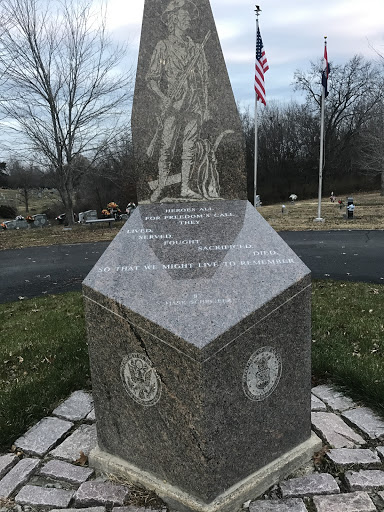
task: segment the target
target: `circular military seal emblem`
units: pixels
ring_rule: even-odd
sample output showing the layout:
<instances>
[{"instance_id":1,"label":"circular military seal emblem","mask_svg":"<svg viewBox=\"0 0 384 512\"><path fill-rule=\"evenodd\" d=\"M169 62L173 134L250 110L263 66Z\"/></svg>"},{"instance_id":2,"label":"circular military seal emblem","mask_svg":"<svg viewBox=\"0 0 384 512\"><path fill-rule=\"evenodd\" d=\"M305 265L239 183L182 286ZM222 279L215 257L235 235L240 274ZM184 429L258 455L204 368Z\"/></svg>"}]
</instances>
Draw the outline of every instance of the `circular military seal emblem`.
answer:
<instances>
[{"instance_id":1,"label":"circular military seal emblem","mask_svg":"<svg viewBox=\"0 0 384 512\"><path fill-rule=\"evenodd\" d=\"M280 355L275 348L269 347L262 347L252 354L248 361L243 374L243 388L246 395L250 400L257 401L262 401L272 394L279 382L281 376L282 364Z\"/></svg>"},{"instance_id":2,"label":"circular military seal emblem","mask_svg":"<svg viewBox=\"0 0 384 512\"><path fill-rule=\"evenodd\" d=\"M140 353L133 353L123 358L120 369L122 381L127 392L132 399L141 405L146 406L153 406L159 401L161 394L161 381L148 357Z\"/></svg>"}]
</instances>

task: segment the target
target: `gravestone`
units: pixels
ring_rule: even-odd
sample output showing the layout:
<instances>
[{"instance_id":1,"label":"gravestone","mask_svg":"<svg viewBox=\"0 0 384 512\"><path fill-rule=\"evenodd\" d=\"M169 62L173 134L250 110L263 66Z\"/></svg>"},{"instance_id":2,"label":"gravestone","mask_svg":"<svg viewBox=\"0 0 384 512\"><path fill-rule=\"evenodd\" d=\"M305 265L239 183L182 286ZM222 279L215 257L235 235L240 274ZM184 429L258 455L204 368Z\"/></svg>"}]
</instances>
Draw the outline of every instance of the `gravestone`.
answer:
<instances>
[{"instance_id":1,"label":"gravestone","mask_svg":"<svg viewBox=\"0 0 384 512\"><path fill-rule=\"evenodd\" d=\"M12 230L15 229L28 229L29 227L29 225L27 221L23 219L21 220L20 220L14 219L16 220L5 221L4 224L6 225L6 229Z\"/></svg>"},{"instance_id":2,"label":"gravestone","mask_svg":"<svg viewBox=\"0 0 384 512\"><path fill-rule=\"evenodd\" d=\"M96 210L89 210L84 212L83 213L83 222L85 222L88 220L96 220L98 219L97 212Z\"/></svg>"},{"instance_id":3,"label":"gravestone","mask_svg":"<svg viewBox=\"0 0 384 512\"><path fill-rule=\"evenodd\" d=\"M37 215L33 215L33 222L31 225L31 227L39 227L39 228L48 226L49 222L46 214L35 214Z\"/></svg>"},{"instance_id":4,"label":"gravestone","mask_svg":"<svg viewBox=\"0 0 384 512\"><path fill-rule=\"evenodd\" d=\"M232 512L246 500L254 498L309 459L321 443L311 435L310 404L311 379L310 368L311 327L310 304L311 283L309 270L253 207L241 199L192 203L139 205L83 283L99 447L90 454L91 465L104 471L123 475L155 491L177 511Z\"/></svg>"},{"instance_id":5,"label":"gravestone","mask_svg":"<svg viewBox=\"0 0 384 512\"><path fill-rule=\"evenodd\" d=\"M210 5L208 0L146 0L145 3L132 115L132 133L138 183L138 201L167 202L225 198L246 199L246 179L244 165L244 148L241 124L228 76Z\"/></svg>"}]
</instances>

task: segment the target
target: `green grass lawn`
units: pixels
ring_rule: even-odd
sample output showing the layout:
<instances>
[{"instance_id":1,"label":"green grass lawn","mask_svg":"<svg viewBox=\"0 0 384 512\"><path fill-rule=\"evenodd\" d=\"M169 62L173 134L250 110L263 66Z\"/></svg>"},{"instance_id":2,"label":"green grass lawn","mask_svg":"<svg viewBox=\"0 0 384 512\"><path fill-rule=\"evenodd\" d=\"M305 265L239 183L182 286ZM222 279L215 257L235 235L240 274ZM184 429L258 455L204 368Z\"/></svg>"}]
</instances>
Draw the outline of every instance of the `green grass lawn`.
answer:
<instances>
[{"instance_id":1,"label":"green grass lawn","mask_svg":"<svg viewBox=\"0 0 384 512\"><path fill-rule=\"evenodd\" d=\"M360 399L384 413L384 285L380 285L361 283L347 283L327 281L316 281L313 288L312 329L312 363L314 377L322 379L328 379L342 387L348 388L348 392L356 399Z\"/></svg>"},{"instance_id":2,"label":"green grass lawn","mask_svg":"<svg viewBox=\"0 0 384 512\"><path fill-rule=\"evenodd\" d=\"M85 328L82 298L80 293L68 293L60 296L51 296L0 305L0 449L9 448L16 438L25 432L27 428L46 415L50 414L59 401L67 396L74 390L90 388L88 353L85 337Z\"/></svg>"},{"instance_id":3,"label":"green grass lawn","mask_svg":"<svg viewBox=\"0 0 384 512\"><path fill-rule=\"evenodd\" d=\"M49 414L57 404L74 390L91 388L82 301L80 292L59 295L0 305L0 452L9 449L13 442L38 420ZM384 412L384 285L318 281L313 283L313 314L312 323L313 373L315 382L330 381L348 388L348 394Z\"/></svg>"}]
</instances>

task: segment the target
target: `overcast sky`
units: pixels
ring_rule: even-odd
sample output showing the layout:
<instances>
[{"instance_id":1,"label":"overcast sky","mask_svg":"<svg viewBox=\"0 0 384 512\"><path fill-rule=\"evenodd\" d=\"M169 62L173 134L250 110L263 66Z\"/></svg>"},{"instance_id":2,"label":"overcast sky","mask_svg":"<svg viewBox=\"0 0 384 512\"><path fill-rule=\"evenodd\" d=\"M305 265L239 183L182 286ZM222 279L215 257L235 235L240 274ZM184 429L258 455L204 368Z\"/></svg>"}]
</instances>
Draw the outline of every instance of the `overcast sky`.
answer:
<instances>
[{"instance_id":1,"label":"overcast sky","mask_svg":"<svg viewBox=\"0 0 384 512\"><path fill-rule=\"evenodd\" d=\"M260 28L267 57L270 68L265 77L266 81L267 101L272 99L284 102L292 98L300 100L299 93L295 93L292 86L294 70L307 70L310 60L315 61L322 57L324 36L328 36L328 57L330 61L340 65L356 54L362 54L369 58L377 58L372 46L384 54L384 0L270 0L263 2L259 3L262 10L260 18ZM210 0L235 97L242 105L253 104L253 70L255 50L255 19L254 12L255 4L248 0ZM130 57L135 67L138 51L144 0L108 0L109 28L119 40L129 42L131 50Z\"/></svg>"}]
</instances>

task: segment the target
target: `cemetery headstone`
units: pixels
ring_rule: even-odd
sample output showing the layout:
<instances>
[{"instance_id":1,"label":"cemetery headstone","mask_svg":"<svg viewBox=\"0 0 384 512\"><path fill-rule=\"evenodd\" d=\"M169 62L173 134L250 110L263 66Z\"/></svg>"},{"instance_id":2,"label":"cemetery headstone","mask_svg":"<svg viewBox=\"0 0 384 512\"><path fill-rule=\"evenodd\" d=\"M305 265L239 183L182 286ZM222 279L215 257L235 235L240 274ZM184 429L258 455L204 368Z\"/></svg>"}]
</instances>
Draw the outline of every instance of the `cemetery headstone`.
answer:
<instances>
[{"instance_id":1,"label":"cemetery headstone","mask_svg":"<svg viewBox=\"0 0 384 512\"><path fill-rule=\"evenodd\" d=\"M46 215L47 214L37 214L33 216L33 223L30 225L33 227L43 227L48 225L48 219Z\"/></svg>"},{"instance_id":2,"label":"cemetery headstone","mask_svg":"<svg viewBox=\"0 0 384 512\"><path fill-rule=\"evenodd\" d=\"M16 229L17 225L17 221L15 220L10 220L8 221L4 221L4 223L6 227L6 229L13 230L11 229Z\"/></svg>"},{"instance_id":3,"label":"cemetery headstone","mask_svg":"<svg viewBox=\"0 0 384 512\"><path fill-rule=\"evenodd\" d=\"M83 212L83 222L84 222L88 220L97 220L97 211L95 210L90 210Z\"/></svg>"},{"instance_id":4,"label":"cemetery headstone","mask_svg":"<svg viewBox=\"0 0 384 512\"><path fill-rule=\"evenodd\" d=\"M22 220L16 219L15 220L5 221L4 224L6 225L6 229L12 230L15 229L28 229L29 227L29 225L27 221L23 219Z\"/></svg>"},{"instance_id":5,"label":"cemetery headstone","mask_svg":"<svg viewBox=\"0 0 384 512\"><path fill-rule=\"evenodd\" d=\"M241 124L228 76L210 5L208 0L146 0L145 3L132 115L132 129L136 168L139 184L138 196L140 201L161 202L227 198L237 198L246 199L246 179L244 165L244 148Z\"/></svg>"}]
</instances>

